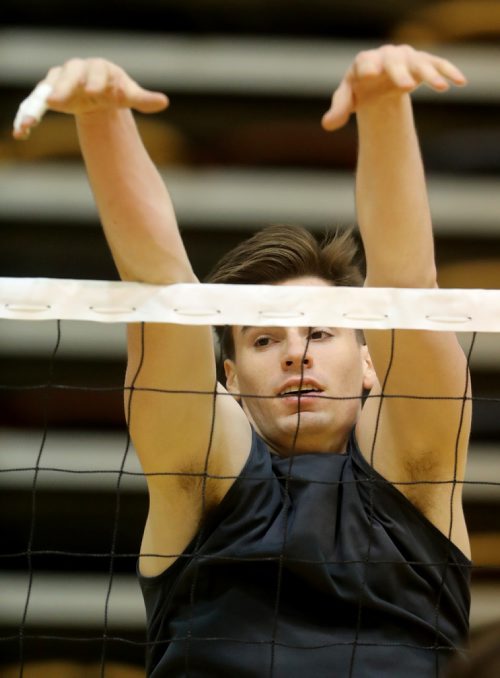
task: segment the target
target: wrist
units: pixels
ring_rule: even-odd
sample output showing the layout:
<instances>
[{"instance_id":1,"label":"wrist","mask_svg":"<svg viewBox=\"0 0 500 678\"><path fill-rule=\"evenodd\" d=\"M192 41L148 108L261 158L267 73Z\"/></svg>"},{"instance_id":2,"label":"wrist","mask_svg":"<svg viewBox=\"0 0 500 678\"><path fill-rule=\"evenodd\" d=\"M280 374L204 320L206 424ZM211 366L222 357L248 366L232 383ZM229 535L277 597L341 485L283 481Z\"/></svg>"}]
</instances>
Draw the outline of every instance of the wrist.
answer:
<instances>
[{"instance_id":1,"label":"wrist","mask_svg":"<svg viewBox=\"0 0 500 678\"><path fill-rule=\"evenodd\" d=\"M133 121L133 116L130 109L109 108L92 111L83 112L75 115L76 122L79 127L87 128L107 126L125 122L126 121Z\"/></svg>"},{"instance_id":2,"label":"wrist","mask_svg":"<svg viewBox=\"0 0 500 678\"><path fill-rule=\"evenodd\" d=\"M411 98L409 93L398 89L389 91L375 95L357 98L356 105L356 115L367 113L373 114L376 113L385 114L406 109L411 105Z\"/></svg>"},{"instance_id":3,"label":"wrist","mask_svg":"<svg viewBox=\"0 0 500 678\"><path fill-rule=\"evenodd\" d=\"M398 93L398 96L385 96L377 98L358 106L356 110L356 114L358 129L361 133L366 127L373 135L373 128L377 128L381 132L385 130L392 134L396 134L398 130L402 130L409 126L414 128L412 104L410 96L405 93Z\"/></svg>"}]
</instances>

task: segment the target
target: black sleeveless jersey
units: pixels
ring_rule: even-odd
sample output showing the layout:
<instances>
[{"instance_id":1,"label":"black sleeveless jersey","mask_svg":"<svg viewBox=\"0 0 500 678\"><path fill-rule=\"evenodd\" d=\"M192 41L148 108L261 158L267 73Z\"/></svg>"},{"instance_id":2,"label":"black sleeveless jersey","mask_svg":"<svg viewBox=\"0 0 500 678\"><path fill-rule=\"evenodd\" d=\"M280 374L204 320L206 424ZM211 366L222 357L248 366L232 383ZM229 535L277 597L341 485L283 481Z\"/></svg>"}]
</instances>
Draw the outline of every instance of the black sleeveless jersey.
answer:
<instances>
[{"instance_id":1,"label":"black sleeveless jersey","mask_svg":"<svg viewBox=\"0 0 500 678\"><path fill-rule=\"evenodd\" d=\"M468 630L470 561L392 485L375 472L362 456L353 437L346 454L305 454L286 459L275 455L254 432L251 452L243 471L195 539L169 569L157 577L139 577L146 605L148 624L148 674L155 678L200 677L263 678L389 677L422 678L438 676L452 651L464 641Z\"/></svg>"}]
</instances>

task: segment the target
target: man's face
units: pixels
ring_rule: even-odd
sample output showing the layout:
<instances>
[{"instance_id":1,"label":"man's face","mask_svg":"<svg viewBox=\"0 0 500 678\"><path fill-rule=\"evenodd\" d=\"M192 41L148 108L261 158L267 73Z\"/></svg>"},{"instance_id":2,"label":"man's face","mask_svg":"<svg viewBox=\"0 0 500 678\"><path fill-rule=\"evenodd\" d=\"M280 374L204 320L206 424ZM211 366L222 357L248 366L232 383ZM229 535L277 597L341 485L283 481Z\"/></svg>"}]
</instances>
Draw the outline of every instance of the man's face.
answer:
<instances>
[{"instance_id":1,"label":"man's face","mask_svg":"<svg viewBox=\"0 0 500 678\"><path fill-rule=\"evenodd\" d=\"M233 328L235 359L225 361L228 390L236 395L242 393L242 406L255 430L276 451L282 455L289 454L294 447L294 439L297 434L295 452L345 452L348 438L360 412L362 391L373 386L374 374L366 347L359 344L354 330L325 327L306 328L264 327L237 327ZM327 281L314 277L305 277L285 281L281 285L328 285Z\"/></svg>"}]
</instances>

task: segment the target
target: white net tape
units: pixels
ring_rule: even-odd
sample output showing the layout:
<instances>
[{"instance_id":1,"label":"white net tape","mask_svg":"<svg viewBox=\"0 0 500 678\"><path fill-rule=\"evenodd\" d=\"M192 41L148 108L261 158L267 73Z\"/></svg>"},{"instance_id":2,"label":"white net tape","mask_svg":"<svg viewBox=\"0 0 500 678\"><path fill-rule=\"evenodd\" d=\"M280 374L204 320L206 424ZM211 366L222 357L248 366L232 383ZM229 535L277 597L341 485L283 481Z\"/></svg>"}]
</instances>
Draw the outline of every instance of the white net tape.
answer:
<instances>
[{"instance_id":1,"label":"white net tape","mask_svg":"<svg viewBox=\"0 0 500 678\"><path fill-rule=\"evenodd\" d=\"M500 332L500 290L462 289L415 289L248 285L181 284L159 286L140 283L31 278L5 278L0 278L0 318L22 320L87 320L107 323L124 322L159 322L196 325L315 326L320 325L369 329L415 329L464 332Z\"/></svg>"}]
</instances>

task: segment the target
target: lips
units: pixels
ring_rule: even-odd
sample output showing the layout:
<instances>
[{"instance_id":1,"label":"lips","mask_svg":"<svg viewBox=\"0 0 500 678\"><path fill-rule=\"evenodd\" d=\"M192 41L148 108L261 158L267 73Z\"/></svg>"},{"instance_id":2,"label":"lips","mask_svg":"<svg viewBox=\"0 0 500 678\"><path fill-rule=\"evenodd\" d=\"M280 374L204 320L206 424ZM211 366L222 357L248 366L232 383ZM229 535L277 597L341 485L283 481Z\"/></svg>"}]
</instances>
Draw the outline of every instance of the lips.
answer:
<instances>
[{"instance_id":1,"label":"lips","mask_svg":"<svg viewBox=\"0 0 500 678\"><path fill-rule=\"evenodd\" d=\"M277 393L278 397L286 398L287 397L298 397L311 396L322 393L324 389L322 387L318 382L309 378L299 379L301 378L293 378L284 383Z\"/></svg>"}]
</instances>

